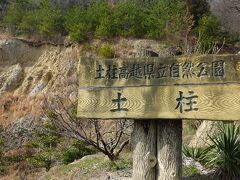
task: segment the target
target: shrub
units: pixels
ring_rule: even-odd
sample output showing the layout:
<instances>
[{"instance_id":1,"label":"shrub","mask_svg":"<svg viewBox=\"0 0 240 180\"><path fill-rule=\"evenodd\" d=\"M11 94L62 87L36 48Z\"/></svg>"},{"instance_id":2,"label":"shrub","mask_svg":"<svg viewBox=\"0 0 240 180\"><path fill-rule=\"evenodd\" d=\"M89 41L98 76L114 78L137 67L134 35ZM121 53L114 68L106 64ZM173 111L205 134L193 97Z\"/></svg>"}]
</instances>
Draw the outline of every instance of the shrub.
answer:
<instances>
[{"instance_id":1,"label":"shrub","mask_svg":"<svg viewBox=\"0 0 240 180\"><path fill-rule=\"evenodd\" d=\"M114 56L114 52L109 43L105 43L99 50L99 56L100 56L104 58L113 58Z\"/></svg>"},{"instance_id":2,"label":"shrub","mask_svg":"<svg viewBox=\"0 0 240 180\"><path fill-rule=\"evenodd\" d=\"M212 137L209 136L210 139L212 144L210 147L206 149L206 152L204 156L204 161L206 165L216 170L215 172L220 175L223 179L238 179L240 176L240 140L239 136L240 132L240 128L234 124L233 123L229 124L219 123L218 127L219 133Z\"/></svg>"},{"instance_id":3,"label":"shrub","mask_svg":"<svg viewBox=\"0 0 240 180\"><path fill-rule=\"evenodd\" d=\"M84 142L78 141L75 140L71 146L64 151L62 156L64 164L67 164L72 162L77 159L79 159L87 155L93 154L97 152L96 151L88 147L87 146Z\"/></svg>"},{"instance_id":4,"label":"shrub","mask_svg":"<svg viewBox=\"0 0 240 180\"><path fill-rule=\"evenodd\" d=\"M223 41L224 39L223 35L220 28L220 24L216 17L212 15L204 15L200 20L198 25L194 31L199 38L200 50L204 51L203 52L208 50L211 49L214 44L218 41Z\"/></svg>"}]
</instances>

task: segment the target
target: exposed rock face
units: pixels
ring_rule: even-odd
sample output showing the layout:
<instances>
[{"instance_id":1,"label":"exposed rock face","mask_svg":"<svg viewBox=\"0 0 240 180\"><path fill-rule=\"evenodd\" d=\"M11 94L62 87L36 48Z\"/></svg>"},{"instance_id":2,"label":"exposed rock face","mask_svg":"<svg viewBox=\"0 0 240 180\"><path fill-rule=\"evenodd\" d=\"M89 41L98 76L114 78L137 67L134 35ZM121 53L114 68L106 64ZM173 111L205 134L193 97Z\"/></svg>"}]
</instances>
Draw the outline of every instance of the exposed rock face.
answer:
<instances>
[{"instance_id":1,"label":"exposed rock face","mask_svg":"<svg viewBox=\"0 0 240 180\"><path fill-rule=\"evenodd\" d=\"M154 40L137 40L134 44L135 57L161 57L172 56L179 55L181 54L181 50L176 46L172 47L166 46L163 44L161 44Z\"/></svg>"},{"instance_id":2,"label":"exposed rock face","mask_svg":"<svg viewBox=\"0 0 240 180\"><path fill-rule=\"evenodd\" d=\"M238 0L209 0L211 10L218 18L222 24L225 28L227 30L234 33L240 33L240 1Z\"/></svg>"},{"instance_id":3,"label":"exposed rock face","mask_svg":"<svg viewBox=\"0 0 240 180\"><path fill-rule=\"evenodd\" d=\"M217 121L203 121L202 123L197 130L196 134L194 136L189 144L189 146L194 147L205 147L209 145L210 141L209 137L207 136L211 136L214 135L217 131Z\"/></svg>"},{"instance_id":4,"label":"exposed rock face","mask_svg":"<svg viewBox=\"0 0 240 180\"><path fill-rule=\"evenodd\" d=\"M0 93L6 91L11 91L16 89L21 83L24 77L24 71L22 67L18 64L16 65L9 71L1 76L0 77Z\"/></svg>"},{"instance_id":5,"label":"exposed rock face","mask_svg":"<svg viewBox=\"0 0 240 180\"><path fill-rule=\"evenodd\" d=\"M30 140L33 134L35 127L36 123L34 122L35 120L35 118L31 116L26 116L17 120L9 126L7 127L9 128L5 129L4 136L5 136L7 140L5 146L9 149L17 147L21 147L22 145Z\"/></svg>"}]
</instances>

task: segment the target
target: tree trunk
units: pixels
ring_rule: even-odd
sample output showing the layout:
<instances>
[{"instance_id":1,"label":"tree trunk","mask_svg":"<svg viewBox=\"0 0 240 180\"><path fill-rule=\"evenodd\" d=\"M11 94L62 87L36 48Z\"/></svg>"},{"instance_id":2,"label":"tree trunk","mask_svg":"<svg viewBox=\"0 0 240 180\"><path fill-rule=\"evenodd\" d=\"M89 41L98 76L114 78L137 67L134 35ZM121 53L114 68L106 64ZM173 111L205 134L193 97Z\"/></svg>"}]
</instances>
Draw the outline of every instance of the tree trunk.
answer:
<instances>
[{"instance_id":1,"label":"tree trunk","mask_svg":"<svg viewBox=\"0 0 240 180\"><path fill-rule=\"evenodd\" d=\"M158 161L157 172L157 179L155 180L181 180L182 178L182 120L161 120L157 121L157 157Z\"/></svg>"},{"instance_id":2,"label":"tree trunk","mask_svg":"<svg viewBox=\"0 0 240 180\"><path fill-rule=\"evenodd\" d=\"M133 180L155 180L156 174L155 166L156 164L156 155L157 147L156 143L157 137L157 121L155 120L134 120L133 141Z\"/></svg>"}]
</instances>

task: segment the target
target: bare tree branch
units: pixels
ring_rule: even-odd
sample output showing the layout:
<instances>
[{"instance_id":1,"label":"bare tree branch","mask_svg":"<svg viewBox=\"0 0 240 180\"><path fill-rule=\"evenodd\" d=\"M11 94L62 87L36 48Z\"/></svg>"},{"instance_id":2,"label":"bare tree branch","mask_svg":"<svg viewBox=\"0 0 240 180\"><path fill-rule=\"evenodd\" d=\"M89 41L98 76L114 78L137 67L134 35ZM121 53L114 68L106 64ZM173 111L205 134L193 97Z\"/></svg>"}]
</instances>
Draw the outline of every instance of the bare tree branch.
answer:
<instances>
[{"instance_id":1,"label":"bare tree branch","mask_svg":"<svg viewBox=\"0 0 240 180\"><path fill-rule=\"evenodd\" d=\"M129 130L132 125L129 121L125 119L121 120L108 121L104 120L104 121L93 119L88 119L82 120L78 119L74 113L74 108L76 108L76 104L72 103L71 101L67 101L59 96L55 96L55 99L50 100L45 98L46 100L46 115L53 123L56 127L59 133L63 135L83 141L97 149L101 152L108 156L111 161L117 160L119 155L124 148L129 142Z\"/></svg>"}]
</instances>

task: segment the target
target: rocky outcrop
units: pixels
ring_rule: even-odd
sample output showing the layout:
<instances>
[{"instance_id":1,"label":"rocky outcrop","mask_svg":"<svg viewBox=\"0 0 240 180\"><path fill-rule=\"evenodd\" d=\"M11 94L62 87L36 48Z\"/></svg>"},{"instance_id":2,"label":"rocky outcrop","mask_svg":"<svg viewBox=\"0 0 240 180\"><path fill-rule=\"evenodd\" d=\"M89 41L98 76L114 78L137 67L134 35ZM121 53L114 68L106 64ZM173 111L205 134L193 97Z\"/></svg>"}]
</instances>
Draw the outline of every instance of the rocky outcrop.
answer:
<instances>
[{"instance_id":1,"label":"rocky outcrop","mask_svg":"<svg viewBox=\"0 0 240 180\"><path fill-rule=\"evenodd\" d=\"M136 40L133 45L134 45L134 51L135 57L163 57L181 55L182 53L182 52L180 48L176 46L170 46L170 47L160 43L154 40Z\"/></svg>"},{"instance_id":2,"label":"rocky outcrop","mask_svg":"<svg viewBox=\"0 0 240 180\"><path fill-rule=\"evenodd\" d=\"M210 143L210 141L209 136L210 136L214 135L217 131L217 125L218 121L203 121L197 130L197 131L193 137L189 144L189 146L194 147L207 147Z\"/></svg>"},{"instance_id":3,"label":"rocky outcrop","mask_svg":"<svg viewBox=\"0 0 240 180\"><path fill-rule=\"evenodd\" d=\"M6 140L8 141L5 141L5 145L7 149L15 148L17 147L21 147L31 139L33 134L35 130L36 125L36 121L35 117L29 115L16 120L16 121L11 124L6 128L5 129L3 133Z\"/></svg>"},{"instance_id":4,"label":"rocky outcrop","mask_svg":"<svg viewBox=\"0 0 240 180\"><path fill-rule=\"evenodd\" d=\"M39 49L30 46L26 43L22 42L21 40L13 39L8 39L6 40L0 40L0 72L1 74L2 67L8 65L13 65L17 63L19 63L24 66L34 64L42 52L40 47Z\"/></svg>"},{"instance_id":5,"label":"rocky outcrop","mask_svg":"<svg viewBox=\"0 0 240 180\"><path fill-rule=\"evenodd\" d=\"M210 6L212 11L214 15L216 15L225 29L226 30L235 33L240 33L240 24L239 26L240 20L240 1L238 0L209 0Z\"/></svg>"},{"instance_id":6,"label":"rocky outcrop","mask_svg":"<svg viewBox=\"0 0 240 180\"><path fill-rule=\"evenodd\" d=\"M24 77L24 71L22 67L18 64L11 69L7 72L0 76L0 93L6 91L12 91L16 89L21 83Z\"/></svg>"}]
</instances>

